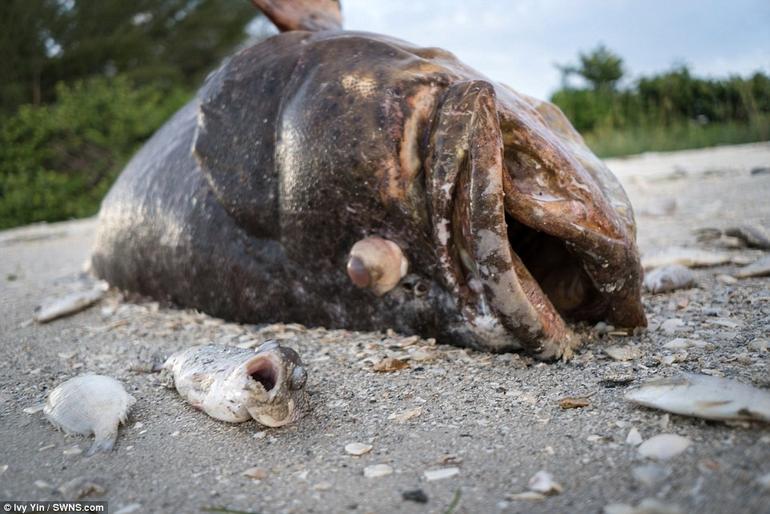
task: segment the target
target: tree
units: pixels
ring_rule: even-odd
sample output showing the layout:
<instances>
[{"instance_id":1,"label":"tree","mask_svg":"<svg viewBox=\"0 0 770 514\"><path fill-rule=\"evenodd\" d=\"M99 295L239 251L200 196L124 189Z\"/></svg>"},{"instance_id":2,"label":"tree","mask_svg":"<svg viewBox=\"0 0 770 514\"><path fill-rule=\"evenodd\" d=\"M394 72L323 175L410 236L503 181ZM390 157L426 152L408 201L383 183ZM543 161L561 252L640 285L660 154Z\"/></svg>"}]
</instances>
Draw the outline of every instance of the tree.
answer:
<instances>
[{"instance_id":1,"label":"tree","mask_svg":"<svg viewBox=\"0 0 770 514\"><path fill-rule=\"evenodd\" d=\"M244 28L258 13L246 0L4 0L0 4L0 77L0 112L13 112L23 103L37 104L50 101L55 97L55 87L58 82L69 83L95 75L125 75L139 84L151 83L192 87L234 47L245 38Z\"/></svg>"},{"instance_id":2,"label":"tree","mask_svg":"<svg viewBox=\"0 0 770 514\"><path fill-rule=\"evenodd\" d=\"M562 74L562 81L565 85L571 75L578 75L584 80L596 91L614 91L619 81L624 75L623 61L621 57L607 48L603 44L599 44L595 49L587 53L579 53L577 65L556 65Z\"/></svg>"}]
</instances>

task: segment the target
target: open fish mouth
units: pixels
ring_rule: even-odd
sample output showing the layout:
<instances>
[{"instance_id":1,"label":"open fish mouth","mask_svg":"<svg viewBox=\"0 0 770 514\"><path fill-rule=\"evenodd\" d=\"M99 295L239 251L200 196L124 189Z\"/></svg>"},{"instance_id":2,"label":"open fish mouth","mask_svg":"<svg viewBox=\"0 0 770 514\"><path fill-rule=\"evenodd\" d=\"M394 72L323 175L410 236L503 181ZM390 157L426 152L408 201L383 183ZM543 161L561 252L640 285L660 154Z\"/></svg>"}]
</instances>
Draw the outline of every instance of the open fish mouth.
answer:
<instances>
[{"instance_id":1,"label":"open fish mouth","mask_svg":"<svg viewBox=\"0 0 770 514\"><path fill-rule=\"evenodd\" d=\"M432 151L426 162L427 182L431 196L434 236L438 241L440 262L448 286L457 293L462 311L476 338L487 349L502 351L522 348L543 359L567 357L578 341L567 322L605 320L621 326L638 326L646 324L639 295L641 270L633 235L633 221L626 225L607 191L598 186L596 178L545 125L543 118L530 107L529 111L518 106L514 113L500 108L491 85L477 80L448 92L434 121L431 137Z\"/></svg>"},{"instance_id":2,"label":"open fish mouth","mask_svg":"<svg viewBox=\"0 0 770 514\"><path fill-rule=\"evenodd\" d=\"M280 358L267 351L262 353L257 353L255 356L245 363L245 372L248 377L263 388L267 396L267 401L272 401L280 389L279 385L285 380L282 369Z\"/></svg>"}]
</instances>

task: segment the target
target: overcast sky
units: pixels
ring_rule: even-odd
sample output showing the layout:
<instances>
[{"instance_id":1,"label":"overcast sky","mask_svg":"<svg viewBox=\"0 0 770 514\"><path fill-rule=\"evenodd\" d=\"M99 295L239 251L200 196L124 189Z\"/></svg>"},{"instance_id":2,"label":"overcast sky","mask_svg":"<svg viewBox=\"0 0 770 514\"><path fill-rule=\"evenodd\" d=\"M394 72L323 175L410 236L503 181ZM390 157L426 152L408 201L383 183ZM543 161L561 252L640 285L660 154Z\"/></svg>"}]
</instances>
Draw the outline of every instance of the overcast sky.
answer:
<instances>
[{"instance_id":1,"label":"overcast sky","mask_svg":"<svg viewBox=\"0 0 770 514\"><path fill-rule=\"evenodd\" d=\"M631 77L670 69L675 63L687 63L696 74L720 77L736 73L743 75L759 70L770 72L770 0L342 0L345 29L389 34L423 46L439 46L454 52L459 58L493 79L507 83L519 91L546 99L559 85L560 75L554 64L575 62L578 52L592 49L601 42L622 56Z\"/></svg>"}]
</instances>

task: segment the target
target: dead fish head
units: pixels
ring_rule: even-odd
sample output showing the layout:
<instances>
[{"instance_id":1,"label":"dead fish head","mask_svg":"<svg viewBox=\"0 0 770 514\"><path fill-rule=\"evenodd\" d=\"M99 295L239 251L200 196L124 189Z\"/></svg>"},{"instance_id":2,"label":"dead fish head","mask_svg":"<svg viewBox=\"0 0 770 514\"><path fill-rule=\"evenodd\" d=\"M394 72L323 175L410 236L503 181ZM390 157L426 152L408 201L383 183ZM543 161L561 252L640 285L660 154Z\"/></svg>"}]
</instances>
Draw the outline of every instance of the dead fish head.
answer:
<instances>
[{"instance_id":1,"label":"dead fish head","mask_svg":"<svg viewBox=\"0 0 770 514\"><path fill-rule=\"evenodd\" d=\"M418 47L384 36L352 32L297 32L276 36L264 45L294 65L275 118L253 115L255 123L246 123L238 116L265 108L260 96L244 106L241 93L263 83L262 72L252 62L265 59L261 48L239 54L214 76L203 93L194 152L210 184L236 219L254 233L278 238L296 277L291 289L302 309L294 318L307 323L365 329L388 327L491 351L525 349L543 359L568 356L577 341L567 322L605 320L617 326L635 327L647 324L641 305L641 275L632 208L620 184L601 161L592 154L558 108L489 81L444 50ZM275 175L256 175L236 181L228 171L236 154L246 169L276 169ZM274 211L255 211L249 193L260 194L276 184L279 192L270 197ZM267 165L254 163L255 147L249 141L273 142Z\"/></svg>"},{"instance_id":2,"label":"dead fish head","mask_svg":"<svg viewBox=\"0 0 770 514\"><path fill-rule=\"evenodd\" d=\"M238 383L234 390L243 390L248 397L244 404L250 415L261 424L271 427L279 427L297 421L305 412L308 402L305 386L307 374L298 354L293 349L281 346L276 341L268 341L259 348L254 356L234 371L229 380Z\"/></svg>"},{"instance_id":3,"label":"dead fish head","mask_svg":"<svg viewBox=\"0 0 770 514\"><path fill-rule=\"evenodd\" d=\"M492 349L509 350L513 340L541 358L561 357L576 341L566 322L607 320L616 325L633 327L647 324L640 299L641 268L635 241L635 226L630 204L618 181L583 144L582 140L556 106L477 80L453 85L444 96L433 118L424 167L431 210L434 242L438 247L442 280L459 298L463 313L476 335Z\"/></svg>"}]
</instances>

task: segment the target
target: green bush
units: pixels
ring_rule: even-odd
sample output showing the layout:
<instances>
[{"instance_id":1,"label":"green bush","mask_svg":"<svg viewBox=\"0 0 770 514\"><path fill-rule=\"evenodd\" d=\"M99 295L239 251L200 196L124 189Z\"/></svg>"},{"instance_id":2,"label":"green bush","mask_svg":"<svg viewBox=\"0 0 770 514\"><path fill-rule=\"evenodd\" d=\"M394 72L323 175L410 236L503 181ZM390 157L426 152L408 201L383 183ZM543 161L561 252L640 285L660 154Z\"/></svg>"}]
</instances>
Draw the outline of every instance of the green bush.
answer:
<instances>
[{"instance_id":1,"label":"green bush","mask_svg":"<svg viewBox=\"0 0 770 514\"><path fill-rule=\"evenodd\" d=\"M189 93L177 87L167 88L152 84L136 87L126 77L118 76L110 79L99 77L56 87L56 103L39 106L24 105L13 115L0 121L0 229L38 221L54 221L91 215L97 212L100 201L132 153L172 114L189 98Z\"/></svg>"}]
</instances>

